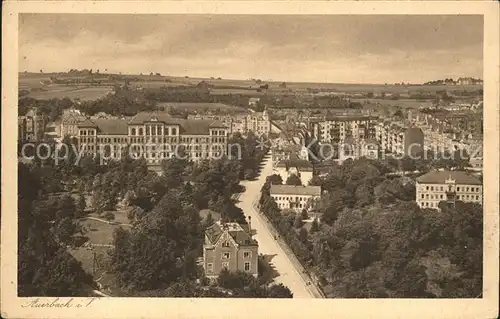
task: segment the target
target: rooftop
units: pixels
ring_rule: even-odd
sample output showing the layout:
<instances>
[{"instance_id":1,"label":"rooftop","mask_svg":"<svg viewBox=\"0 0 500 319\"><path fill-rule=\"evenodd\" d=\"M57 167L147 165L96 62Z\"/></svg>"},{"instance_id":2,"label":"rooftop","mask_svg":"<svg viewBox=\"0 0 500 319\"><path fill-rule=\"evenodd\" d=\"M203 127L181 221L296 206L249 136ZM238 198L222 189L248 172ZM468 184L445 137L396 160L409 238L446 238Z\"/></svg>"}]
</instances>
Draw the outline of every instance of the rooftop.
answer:
<instances>
[{"instance_id":1,"label":"rooftop","mask_svg":"<svg viewBox=\"0 0 500 319\"><path fill-rule=\"evenodd\" d=\"M166 112L142 112L135 115L127 124L127 120L115 119L86 119L78 124L79 127L97 127L100 134L117 135L128 135L128 124L136 125L147 122L161 122L170 125L176 125L180 126L180 134L185 135L209 135L209 128L227 128L221 121L213 120L202 120L182 119L173 117Z\"/></svg>"},{"instance_id":2,"label":"rooftop","mask_svg":"<svg viewBox=\"0 0 500 319\"><path fill-rule=\"evenodd\" d=\"M271 185L270 192L271 195L299 195L320 196L321 194L321 187L319 186L307 186L285 185Z\"/></svg>"},{"instance_id":3,"label":"rooftop","mask_svg":"<svg viewBox=\"0 0 500 319\"><path fill-rule=\"evenodd\" d=\"M466 172L462 171L453 171L446 170L442 171L432 171L425 174L417 178L417 182L427 184L444 184L446 180L450 179L455 180L455 184L476 185L482 185L482 182L474 176Z\"/></svg>"},{"instance_id":4,"label":"rooftop","mask_svg":"<svg viewBox=\"0 0 500 319\"><path fill-rule=\"evenodd\" d=\"M251 238L251 237L243 227L239 224L234 222L224 223L218 221L211 226L206 229L205 233L211 243L214 244L218 241L222 234L226 231L235 241L238 245L247 246L253 246L258 245L257 241Z\"/></svg>"}]
</instances>

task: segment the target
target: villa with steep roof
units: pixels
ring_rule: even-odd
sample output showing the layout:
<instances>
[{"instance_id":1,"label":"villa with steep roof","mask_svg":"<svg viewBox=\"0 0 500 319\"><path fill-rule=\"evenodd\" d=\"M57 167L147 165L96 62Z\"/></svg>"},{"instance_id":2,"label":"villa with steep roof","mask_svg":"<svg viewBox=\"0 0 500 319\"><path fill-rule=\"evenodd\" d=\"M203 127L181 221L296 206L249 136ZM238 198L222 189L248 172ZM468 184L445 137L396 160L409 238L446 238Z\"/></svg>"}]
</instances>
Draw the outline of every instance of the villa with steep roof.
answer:
<instances>
[{"instance_id":1,"label":"villa with steep roof","mask_svg":"<svg viewBox=\"0 0 500 319\"><path fill-rule=\"evenodd\" d=\"M483 196L483 189L482 182L470 173L463 171L454 171L444 170L442 171L431 171L421 176L416 179L416 203L422 208L427 208L438 209L440 202L444 201L452 204L457 200L465 202L474 202L482 204Z\"/></svg>"},{"instance_id":2,"label":"villa with steep roof","mask_svg":"<svg viewBox=\"0 0 500 319\"><path fill-rule=\"evenodd\" d=\"M130 154L136 158L145 158L149 165L159 165L163 159L177 157L195 161L212 158L219 158L227 153L227 143L229 132L229 128L219 121L209 120L192 120L175 118L166 112L140 112L129 121L118 119L88 119L79 123L77 137L79 144L87 153L94 154L98 153L103 157L109 159L119 159L126 148L130 147Z\"/></svg>"},{"instance_id":3,"label":"villa with steep roof","mask_svg":"<svg viewBox=\"0 0 500 319\"><path fill-rule=\"evenodd\" d=\"M258 277L258 244L256 240L252 239L251 230L251 225L242 225L233 222L225 223L218 221L206 229L205 234L205 241L203 247L203 263L206 277L211 278L216 278L224 268L232 272L241 271L252 275Z\"/></svg>"}]
</instances>

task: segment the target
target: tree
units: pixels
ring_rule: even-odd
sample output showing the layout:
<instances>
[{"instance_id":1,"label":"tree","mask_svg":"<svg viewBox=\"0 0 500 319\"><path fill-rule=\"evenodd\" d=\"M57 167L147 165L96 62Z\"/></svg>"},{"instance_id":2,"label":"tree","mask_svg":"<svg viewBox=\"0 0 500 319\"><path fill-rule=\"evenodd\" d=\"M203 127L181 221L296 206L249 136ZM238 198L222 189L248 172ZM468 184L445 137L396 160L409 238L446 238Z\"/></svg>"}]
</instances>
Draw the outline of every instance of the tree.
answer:
<instances>
[{"instance_id":1,"label":"tree","mask_svg":"<svg viewBox=\"0 0 500 319\"><path fill-rule=\"evenodd\" d=\"M303 225L302 219L300 215L298 213L295 218L294 224L293 226L298 229L302 227Z\"/></svg>"},{"instance_id":2,"label":"tree","mask_svg":"<svg viewBox=\"0 0 500 319\"><path fill-rule=\"evenodd\" d=\"M306 209L303 209L301 212L301 216L302 220L306 220L310 218L309 217Z\"/></svg>"},{"instance_id":3,"label":"tree","mask_svg":"<svg viewBox=\"0 0 500 319\"><path fill-rule=\"evenodd\" d=\"M288 287L287 287L280 283L281 284L277 284L270 286L268 294L268 298L293 298L293 294Z\"/></svg>"},{"instance_id":4,"label":"tree","mask_svg":"<svg viewBox=\"0 0 500 319\"><path fill-rule=\"evenodd\" d=\"M286 185L294 185L298 186L302 185L302 181L301 180L297 175L293 174L292 174L287 178Z\"/></svg>"},{"instance_id":5,"label":"tree","mask_svg":"<svg viewBox=\"0 0 500 319\"><path fill-rule=\"evenodd\" d=\"M83 216L85 212L86 206L86 202L85 197L81 192L78 198L77 206L78 214L79 216Z\"/></svg>"},{"instance_id":6,"label":"tree","mask_svg":"<svg viewBox=\"0 0 500 319\"><path fill-rule=\"evenodd\" d=\"M318 219L316 218L314 218L314 221L313 219L310 231L311 233L315 233L315 232L319 231L319 226Z\"/></svg>"},{"instance_id":7,"label":"tree","mask_svg":"<svg viewBox=\"0 0 500 319\"><path fill-rule=\"evenodd\" d=\"M299 229L299 233L298 236L300 241L304 243L308 243L308 233L306 229L302 227L302 228Z\"/></svg>"}]
</instances>

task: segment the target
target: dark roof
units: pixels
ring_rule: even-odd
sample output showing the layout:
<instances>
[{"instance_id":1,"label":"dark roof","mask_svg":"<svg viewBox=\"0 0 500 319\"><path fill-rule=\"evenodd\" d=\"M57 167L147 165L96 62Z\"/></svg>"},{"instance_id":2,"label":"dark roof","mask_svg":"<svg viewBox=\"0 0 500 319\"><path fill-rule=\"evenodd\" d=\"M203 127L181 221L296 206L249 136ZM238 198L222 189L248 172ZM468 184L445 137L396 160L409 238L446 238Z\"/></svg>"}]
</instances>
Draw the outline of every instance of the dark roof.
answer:
<instances>
[{"instance_id":1,"label":"dark roof","mask_svg":"<svg viewBox=\"0 0 500 319\"><path fill-rule=\"evenodd\" d=\"M320 196L321 194L321 187L319 186L307 186L285 185L271 185L270 192L271 195L303 195Z\"/></svg>"},{"instance_id":2,"label":"dark roof","mask_svg":"<svg viewBox=\"0 0 500 319\"><path fill-rule=\"evenodd\" d=\"M167 112L161 112L156 111L152 112L140 112L135 115L129 122L129 124L142 124L145 122L149 122L155 119L160 122L163 122L168 123L170 120L175 119Z\"/></svg>"},{"instance_id":3,"label":"dark roof","mask_svg":"<svg viewBox=\"0 0 500 319\"><path fill-rule=\"evenodd\" d=\"M251 236L244 230L242 226L236 223L228 223L227 225L229 226L227 230L223 230L223 226L218 223L214 223L214 224L206 229L205 233L212 244L216 243L224 232L225 231L230 235L237 244L244 246L251 246L258 245L257 241L251 238Z\"/></svg>"},{"instance_id":4,"label":"dark roof","mask_svg":"<svg viewBox=\"0 0 500 319\"><path fill-rule=\"evenodd\" d=\"M96 124L99 130L98 132L101 134L114 135L127 135L128 133L128 126L126 122L122 120L116 119L96 119L94 120L93 120Z\"/></svg>"},{"instance_id":5,"label":"dark roof","mask_svg":"<svg viewBox=\"0 0 500 319\"><path fill-rule=\"evenodd\" d=\"M482 185L481 181L472 175L466 172L462 171L451 171L445 170L443 171L432 171L425 174L421 176L416 179L418 183L433 184L444 184L446 180L451 179L455 180L456 184L475 185Z\"/></svg>"},{"instance_id":6,"label":"dark roof","mask_svg":"<svg viewBox=\"0 0 500 319\"><path fill-rule=\"evenodd\" d=\"M166 112L140 112L129 121L129 124L135 125L153 121L162 122L166 124L173 125L180 125L180 134L191 135L209 135L209 128L228 128L221 121L213 120L185 119L177 118L173 117Z\"/></svg>"}]
</instances>

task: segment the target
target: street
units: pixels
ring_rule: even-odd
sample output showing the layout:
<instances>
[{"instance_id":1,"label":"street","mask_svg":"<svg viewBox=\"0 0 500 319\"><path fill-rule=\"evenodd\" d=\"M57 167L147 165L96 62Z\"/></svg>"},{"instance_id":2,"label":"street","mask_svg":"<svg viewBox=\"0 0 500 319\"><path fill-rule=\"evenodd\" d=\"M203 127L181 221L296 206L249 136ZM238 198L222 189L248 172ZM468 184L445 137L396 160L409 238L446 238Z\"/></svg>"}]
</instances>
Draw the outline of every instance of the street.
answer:
<instances>
[{"instance_id":1,"label":"street","mask_svg":"<svg viewBox=\"0 0 500 319\"><path fill-rule=\"evenodd\" d=\"M307 286L305 281L291 261L284 252L278 243L274 240L273 236L266 226L265 222L260 215L254 208L254 204L259 200L261 188L265 182L267 176L272 175L272 162L269 156L265 159L261 173L257 180L251 181L243 181L240 183L246 187L246 191L239 196L240 202L236 205L241 208L247 217L251 216L251 226L256 232L255 238L259 244L259 254L270 255L276 255L272 258L271 263L279 274L275 279L276 283L281 283L288 287L292 292L295 298L316 298L312 291L313 287Z\"/></svg>"}]
</instances>

